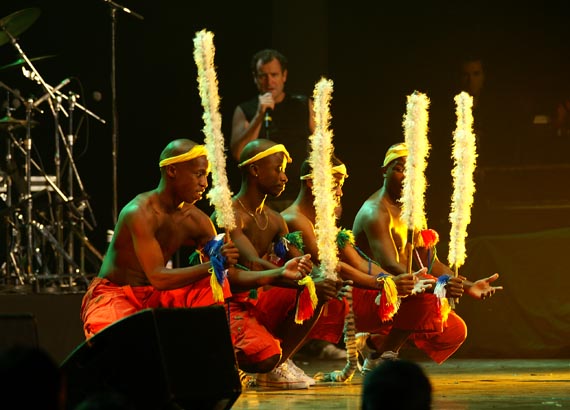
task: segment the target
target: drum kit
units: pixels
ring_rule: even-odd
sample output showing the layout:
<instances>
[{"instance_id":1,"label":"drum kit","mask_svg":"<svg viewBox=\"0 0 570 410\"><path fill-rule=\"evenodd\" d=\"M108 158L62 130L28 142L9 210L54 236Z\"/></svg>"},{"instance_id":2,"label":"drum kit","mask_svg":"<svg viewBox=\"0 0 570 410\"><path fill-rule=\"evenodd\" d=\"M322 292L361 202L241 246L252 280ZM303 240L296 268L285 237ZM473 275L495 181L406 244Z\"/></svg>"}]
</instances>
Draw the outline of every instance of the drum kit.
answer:
<instances>
[{"instance_id":1,"label":"drum kit","mask_svg":"<svg viewBox=\"0 0 570 410\"><path fill-rule=\"evenodd\" d=\"M103 257L89 241L85 233L96 225L93 214L73 157L73 146L76 141L74 115L78 110L102 123L106 122L79 103L79 95L72 93L64 94L61 90L72 81L67 78L54 87L46 83L33 63L55 57L51 56L28 58L17 40L40 16L39 8L28 8L13 13L0 19L0 47L11 44L19 55L18 60L0 67L0 73L20 67L25 77L41 86L43 95L36 99L23 97L19 91L0 81L0 91L7 94L6 114L0 119L0 144L5 143L5 161L0 161L0 214L6 250L0 249L0 292L9 293L46 292L65 293L85 290L90 273L97 273ZM43 161L33 159L33 148L34 132L41 123L33 117L45 109L53 116L54 140L54 175L48 175L42 166ZM10 100L25 109L25 118L14 118ZM36 209L38 201L47 198L47 208Z\"/></svg>"}]
</instances>

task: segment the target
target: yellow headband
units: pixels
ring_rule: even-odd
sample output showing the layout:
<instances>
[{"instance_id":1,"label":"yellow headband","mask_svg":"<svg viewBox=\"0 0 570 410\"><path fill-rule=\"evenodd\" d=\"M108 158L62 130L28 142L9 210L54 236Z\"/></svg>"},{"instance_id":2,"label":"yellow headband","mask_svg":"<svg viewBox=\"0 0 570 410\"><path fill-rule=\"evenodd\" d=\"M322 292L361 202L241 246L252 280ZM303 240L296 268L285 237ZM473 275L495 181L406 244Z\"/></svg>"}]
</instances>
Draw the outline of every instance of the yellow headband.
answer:
<instances>
[{"instance_id":1,"label":"yellow headband","mask_svg":"<svg viewBox=\"0 0 570 410\"><path fill-rule=\"evenodd\" d=\"M332 169L332 174L341 174L344 178L348 178L347 170L345 164L339 164L341 165L334 166ZM303 180L312 179L312 174L307 174L300 177L300 180Z\"/></svg>"},{"instance_id":2,"label":"yellow headband","mask_svg":"<svg viewBox=\"0 0 570 410\"><path fill-rule=\"evenodd\" d=\"M398 158L404 157L408 155L408 151L407 147L405 143L398 143L389 148L387 152L383 163L383 167L387 166L390 162Z\"/></svg>"},{"instance_id":3,"label":"yellow headband","mask_svg":"<svg viewBox=\"0 0 570 410\"><path fill-rule=\"evenodd\" d=\"M203 156L207 156L207 151L204 145L196 145L186 153L164 159L159 162L159 167L163 167L169 165L177 163L189 161L198 157ZM209 170L209 164L208 167Z\"/></svg>"},{"instance_id":4,"label":"yellow headband","mask_svg":"<svg viewBox=\"0 0 570 410\"><path fill-rule=\"evenodd\" d=\"M257 154L251 158L244 161L239 164L238 167L242 167L257 161L270 155L280 152L284 153L285 159L287 163L291 163L292 159L283 144L277 144Z\"/></svg>"}]
</instances>

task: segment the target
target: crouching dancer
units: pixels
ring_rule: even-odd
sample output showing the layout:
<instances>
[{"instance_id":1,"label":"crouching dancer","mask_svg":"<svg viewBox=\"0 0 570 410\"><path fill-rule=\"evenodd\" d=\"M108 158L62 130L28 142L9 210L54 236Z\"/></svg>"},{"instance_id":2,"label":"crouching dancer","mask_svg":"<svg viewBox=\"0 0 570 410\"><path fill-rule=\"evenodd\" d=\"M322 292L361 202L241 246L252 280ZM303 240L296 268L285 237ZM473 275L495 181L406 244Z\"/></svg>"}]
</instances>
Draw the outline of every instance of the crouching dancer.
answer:
<instances>
[{"instance_id":1,"label":"crouching dancer","mask_svg":"<svg viewBox=\"0 0 570 410\"><path fill-rule=\"evenodd\" d=\"M85 336L89 338L111 324L142 309L162 307L201 307L220 303L214 297L210 284L210 261L193 266L170 269L165 265L179 248L186 246L200 249L216 237L216 231L208 215L195 206L195 202L201 199L208 185L207 179L209 168L205 147L187 139L178 139L169 143L161 153L159 166L161 175L158 186L153 190L139 194L122 209L98 276L92 281L83 299L81 313ZM231 268L238 260L238 250L230 240L221 246L220 252L226 268ZM223 298L232 295L226 279L222 284Z\"/></svg>"}]
</instances>

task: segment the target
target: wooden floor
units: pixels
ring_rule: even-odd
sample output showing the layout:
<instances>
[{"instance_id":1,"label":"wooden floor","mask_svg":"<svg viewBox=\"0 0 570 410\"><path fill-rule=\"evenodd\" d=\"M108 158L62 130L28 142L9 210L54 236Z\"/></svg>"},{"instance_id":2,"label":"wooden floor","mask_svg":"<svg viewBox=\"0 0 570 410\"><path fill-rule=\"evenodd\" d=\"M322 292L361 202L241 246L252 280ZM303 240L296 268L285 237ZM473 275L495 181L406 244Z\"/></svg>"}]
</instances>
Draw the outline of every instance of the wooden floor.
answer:
<instances>
[{"instance_id":1,"label":"wooden floor","mask_svg":"<svg viewBox=\"0 0 570 410\"><path fill-rule=\"evenodd\" d=\"M459 410L508 409L570 409L570 359L548 360L527 360L451 359L441 365L426 361L417 362L422 366L432 383L433 391L433 409ZM349 383L322 383L305 390L280 391L258 388L244 390L232 408L268 410L279 409L348 409L353 410L360 409L361 401L362 375L357 371ZM303 359L294 361L310 375L320 372L327 372L343 369L344 361L327 361Z\"/></svg>"}]
</instances>

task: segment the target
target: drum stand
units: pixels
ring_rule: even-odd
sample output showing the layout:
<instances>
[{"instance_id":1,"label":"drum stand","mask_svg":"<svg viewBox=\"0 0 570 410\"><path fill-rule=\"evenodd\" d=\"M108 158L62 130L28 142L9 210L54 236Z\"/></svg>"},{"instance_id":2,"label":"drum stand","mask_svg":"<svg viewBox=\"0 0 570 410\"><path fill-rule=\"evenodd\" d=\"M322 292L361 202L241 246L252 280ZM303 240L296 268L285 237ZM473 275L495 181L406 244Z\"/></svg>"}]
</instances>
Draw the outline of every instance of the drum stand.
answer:
<instances>
[{"instance_id":1,"label":"drum stand","mask_svg":"<svg viewBox=\"0 0 570 410\"><path fill-rule=\"evenodd\" d=\"M81 279L86 286L88 279L86 275L85 258L90 255L97 272L104 258L89 241L85 234L85 228L93 230L96 222L75 163L73 156L73 148L77 138L74 132L74 114L77 107L100 122L106 122L77 102L78 96L72 93L68 96L61 93L58 88L48 86L56 97L48 100L55 122L55 148L56 180L53 184L45 174L46 180L53 187L62 186L61 145L65 151L67 164L66 168L67 176L67 196L58 189L54 189L58 194L58 201L56 209L56 233L55 237L44 227L37 227L39 231L57 251L57 272L66 273L61 275L59 286L63 289L72 290L77 286L76 279ZM68 133L65 134L60 124L60 111L64 112L68 119ZM69 104L67 113L61 106L62 100L66 100ZM87 209L91 217L91 223L84 217ZM79 191L78 198L74 198L76 186ZM67 223L64 225L64 213ZM77 255L79 262L75 262Z\"/></svg>"},{"instance_id":2,"label":"drum stand","mask_svg":"<svg viewBox=\"0 0 570 410\"><path fill-rule=\"evenodd\" d=\"M14 213L10 226L12 233L12 241L6 264L7 279L11 279L12 269L16 274L17 282L22 285L33 284L37 292L41 290L40 280L45 280L51 286L59 281L60 288L73 291L77 278L84 280L86 286L88 281L86 275L84 261L86 248L100 264L103 258L89 242L85 234L85 226L94 229L84 218L84 209L91 211L93 226L95 221L73 158L73 145L75 138L73 131L73 110L78 107L86 113L101 122L106 122L76 102L75 94L68 98L58 90L70 81L66 80L57 87L52 87L45 82L25 54L10 31L3 26L1 28L6 34L15 48L31 70L32 79L41 84L47 95L35 101L31 100L26 101L26 135L21 143L10 133L11 143L21 151L24 157L25 192L20 202L24 205L23 215L11 200L9 206ZM56 183L32 160L32 110L42 111L37 107L47 98L56 123ZM48 226L33 219L32 174L32 165L43 175L46 181L57 194L59 199L57 213L56 232L55 237ZM59 160L59 140L60 136L67 153L69 196L65 195L59 188L61 184L61 172ZM62 99L69 100L69 132L67 141L59 123L59 111L65 112L61 106ZM43 251L47 245L51 246L56 255L56 274L52 273L42 259ZM67 250L63 244L64 229L63 220L63 205L67 205L69 222ZM78 185L81 191L81 200L77 206L73 197L74 182ZM76 236L79 238L80 254L79 264L74 261ZM23 247L25 251L22 259L22 239L19 226L23 227ZM67 262L67 271L63 266ZM62 275L66 270L68 275Z\"/></svg>"}]
</instances>

